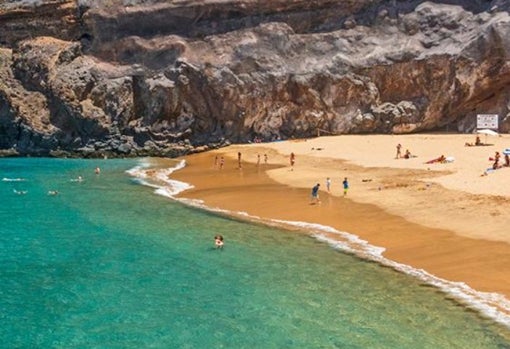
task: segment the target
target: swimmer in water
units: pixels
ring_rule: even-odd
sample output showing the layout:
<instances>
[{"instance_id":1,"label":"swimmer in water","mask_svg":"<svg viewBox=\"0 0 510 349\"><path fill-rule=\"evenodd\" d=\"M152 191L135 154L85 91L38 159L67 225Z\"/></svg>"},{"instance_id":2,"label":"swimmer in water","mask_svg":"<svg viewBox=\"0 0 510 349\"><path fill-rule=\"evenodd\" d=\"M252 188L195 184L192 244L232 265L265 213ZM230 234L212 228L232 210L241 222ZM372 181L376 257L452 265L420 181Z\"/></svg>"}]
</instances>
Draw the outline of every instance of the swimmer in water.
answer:
<instances>
[{"instance_id":1,"label":"swimmer in water","mask_svg":"<svg viewBox=\"0 0 510 349\"><path fill-rule=\"evenodd\" d=\"M97 174L100 174L101 171L99 167L96 167L94 171L96 175Z\"/></svg>"},{"instance_id":2,"label":"swimmer in water","mask_svg":"<svg viewBox=\"0 0 510 349\"><path fill-rule=\"evenodd\" d=\"M79 176L75 179L71 179L71 182L81 182L83 181L83 177L81 176Z\"/></svg>"},{"instance_id":3,"label":"swimmer in water","mask_svg":"<svg viewBox=\"0 0 510 349\"><path fill-rule=\"evenodd\" d=\"M13 192L18 195L23 195L27 194L27 191L25 190L19 190L13 189Z\"/></svg>"},{"instance_id":4,"label":"swimmer in water","mask_svg":"<svg viewBox=\"0 0 510 349\"><path fill-rule=\"evenodd\" d=\"M54 196L58 195L58 191L56 190L50 190L49 192L48 190L48 195L53 196Z\"/></svg>"},{"instance_id":5,"label":"swimmer in water","mask_svg":"<svg viewBox=\"0 0 510 349\"><path fill-rule=\"evenodd\" d=\"M223 240L223 236L221 235L217 235L214 237L215 243L215 247L218 249L222 249L224 244Z\"/></svg>"}]
</instances>

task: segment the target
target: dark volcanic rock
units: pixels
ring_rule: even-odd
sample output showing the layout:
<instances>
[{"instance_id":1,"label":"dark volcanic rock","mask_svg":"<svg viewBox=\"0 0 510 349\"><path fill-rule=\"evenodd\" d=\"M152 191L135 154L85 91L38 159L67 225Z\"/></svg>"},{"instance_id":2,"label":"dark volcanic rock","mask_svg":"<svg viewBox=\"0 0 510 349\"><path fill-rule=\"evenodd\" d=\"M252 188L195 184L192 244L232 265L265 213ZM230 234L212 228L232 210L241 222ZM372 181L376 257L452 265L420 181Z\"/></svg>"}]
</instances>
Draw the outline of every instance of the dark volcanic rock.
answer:
<instances>
[{"instance_id":1,"label":"dark volcanic rock","mask_svg":"<svg viewBox=\"0 0 510 349\"><path fill-rule=\"evenodd\" d=\"M0 59L0 149L5 154L27 154L61 156L176 156L236 142L248 142L256 136L266 140L309 137L321 130L334 134L353 133L403 133L447 129L468 132L473 130L477 113L494 113L500 115L500 132L510 131L510 71L509 66L510 32L509 1L399 1L395 0L317 1L256 0L208 1L159 1L155 0L109 1L11 1L1 4Z\"/></svg>"}]
</instances>

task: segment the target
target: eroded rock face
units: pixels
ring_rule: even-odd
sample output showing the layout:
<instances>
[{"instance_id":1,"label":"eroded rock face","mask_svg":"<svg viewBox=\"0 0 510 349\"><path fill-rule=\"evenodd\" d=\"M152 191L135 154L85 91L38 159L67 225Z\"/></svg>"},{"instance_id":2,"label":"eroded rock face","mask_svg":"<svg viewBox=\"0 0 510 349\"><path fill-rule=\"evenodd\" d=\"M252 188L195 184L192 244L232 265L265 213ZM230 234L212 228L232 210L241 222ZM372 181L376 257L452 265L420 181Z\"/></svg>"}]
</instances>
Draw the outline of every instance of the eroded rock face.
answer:
<instances>
[{"instance_id":1,"label":"eroded rock face","mask_svg":"<svg viewBox=\"0 0 510 349\"><path fill-rule=\"evenodd\" d=\"M331 1L219 1L63 1L24 1L1 3L0 60L0 149L10 149L19 154L100 156L105 155L131 156L150 155L173 156L236 142L246 142L256 137L268 140L315 136L318 131L334 134L357 133L404 133L446 129L467 132L474 130L477 113L500 114L500 132L510 132L510 71L509 67L510 31L509 1ZM53 14L44 20L43 13Z\"/></svg>"}]
</instances>

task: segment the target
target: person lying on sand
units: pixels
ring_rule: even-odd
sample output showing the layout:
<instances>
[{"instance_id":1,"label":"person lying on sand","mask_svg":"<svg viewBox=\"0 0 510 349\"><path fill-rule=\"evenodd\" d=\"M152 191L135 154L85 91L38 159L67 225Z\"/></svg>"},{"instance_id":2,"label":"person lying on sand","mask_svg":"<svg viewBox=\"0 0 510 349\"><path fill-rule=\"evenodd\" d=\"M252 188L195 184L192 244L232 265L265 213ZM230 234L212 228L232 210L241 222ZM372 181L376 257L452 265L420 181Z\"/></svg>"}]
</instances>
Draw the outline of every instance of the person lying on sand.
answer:
<instances>
[{"instance_id":1,"label":"person lying on sand","mask_svg":"<svg viewBox=\"0 0 510 349\"><path fill-rule=\"evenodd\" d=\"M434 159L427 161L426 164L438 163L442 163L446 162L446 157L443 155L440 156Z\"/></svg>"}]
</instances>

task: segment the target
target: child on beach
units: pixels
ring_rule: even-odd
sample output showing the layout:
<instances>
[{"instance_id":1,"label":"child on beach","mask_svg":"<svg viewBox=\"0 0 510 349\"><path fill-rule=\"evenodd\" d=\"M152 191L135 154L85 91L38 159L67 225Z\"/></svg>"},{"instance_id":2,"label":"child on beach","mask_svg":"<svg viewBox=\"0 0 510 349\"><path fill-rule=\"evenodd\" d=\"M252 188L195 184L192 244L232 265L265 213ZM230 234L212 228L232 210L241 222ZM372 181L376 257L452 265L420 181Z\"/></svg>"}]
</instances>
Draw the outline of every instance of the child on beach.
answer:
<instances>
[{"instance_id":1,"label":"child on beach","mask_svg":"<svg viewBox=\"0 0 510 349\"><path fill-rule=\"evenodd\" d=\"M327 177L326 182L326 187L328 192L330 192L331 181L330 177Z\"/></svg>"},{"instance_id":2,"label":"child on beach","mask_svg":"<svg viewBox=\"0 0 510 349\"><path fill-rule=\"evenodd\" d=\"M343 185L343 195L346 196L349 188L349 185L347 177L345 177L342 183Z\"/></svg>"}]
</instances>

